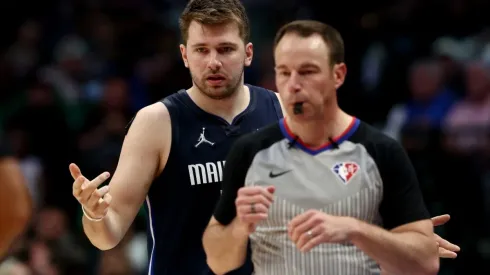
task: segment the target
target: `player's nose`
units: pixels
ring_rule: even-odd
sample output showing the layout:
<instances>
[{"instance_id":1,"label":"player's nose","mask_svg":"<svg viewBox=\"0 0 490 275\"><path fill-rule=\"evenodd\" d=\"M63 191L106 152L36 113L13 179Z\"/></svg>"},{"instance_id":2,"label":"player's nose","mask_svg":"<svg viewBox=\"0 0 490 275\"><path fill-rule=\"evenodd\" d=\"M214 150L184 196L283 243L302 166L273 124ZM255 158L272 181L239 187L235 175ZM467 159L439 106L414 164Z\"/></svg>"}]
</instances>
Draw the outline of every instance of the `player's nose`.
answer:
<instances>
[{"instance_id":1,"label":"player's nose","mask_svg":"<svg viewBox=\"0 0 490 275\"><path fill-rule=\"evenodd\" d=\"M220 60L219 60L217 55L215 54L211 54L208 63L208 68L212 71L217 71L221 68L222 64Z\"/></svg>"}]
</instances>

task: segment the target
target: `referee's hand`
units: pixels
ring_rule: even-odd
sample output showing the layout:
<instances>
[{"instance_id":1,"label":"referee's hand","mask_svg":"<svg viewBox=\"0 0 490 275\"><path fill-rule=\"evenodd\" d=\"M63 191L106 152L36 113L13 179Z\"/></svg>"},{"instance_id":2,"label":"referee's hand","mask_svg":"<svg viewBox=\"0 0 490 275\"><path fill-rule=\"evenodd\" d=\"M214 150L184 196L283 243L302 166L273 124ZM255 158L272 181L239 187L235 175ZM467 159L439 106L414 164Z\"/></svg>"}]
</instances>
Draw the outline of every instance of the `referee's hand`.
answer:
<instances>
[{"instance_id":1,"label":"referee's hand","mask_svg":"<svg viewBox=\"0 0 490 275\"><path fill-rule=\"evenodd\" d=\"M274 199L273 196L275 189L273 186L266 187L256 186L241 187L238 192L236 201L235 201L237 213L237 217L241 223L248 225L249 233L253 232L255 229L255 225L261 221L267 219L268 215L268 211Z\"/></svg>"},{"instance_id":2,"label":"referee's hand","mask_svg":"<svg viewBox=\"0 0 490 275\"><path fill-rule=\"evenodd\" d=\"M460 247L442 238L439 235L435 234L436 241L439 247L439 254L440 258L449 258L453 259L457 257L457 253L460 251ZM440 226L446 224L450 219L450 215L446 214L444 215L436 216L431 218L432 222L434 226Z\"/></svg>"},{"instance_id":3,"label":"referee's hand","mask_svg":"<svg viewBox=\"0 0 490 275\"><path fill-rule=\"evenodd\" d=\"M313 248L323 243L343 243L348 241L348 237L352 229L352 224L353 218L349 217L337 216L329 215L313 208L303 213L298 215L291 220L288 226L288 235L297 248L303 252L308 252Z\"/></svg>"},{"instance_id":4,"label":"referee's hand","mask_svg":"<svg viewBox=\"0 0 490 275\"><path fill-rule=\"evenodd\" d=\"M109 186L98 188L101 184L107 180L111 175L106 171L91 181L85 178L77 165L72 163L69 167L70 172L74 181L72 189L73 195L76 198L83 208L86 214L93 220L99 220L104 218L107 213L110 202L112 198L109 192Z\"/></svg>"}]
</instances>

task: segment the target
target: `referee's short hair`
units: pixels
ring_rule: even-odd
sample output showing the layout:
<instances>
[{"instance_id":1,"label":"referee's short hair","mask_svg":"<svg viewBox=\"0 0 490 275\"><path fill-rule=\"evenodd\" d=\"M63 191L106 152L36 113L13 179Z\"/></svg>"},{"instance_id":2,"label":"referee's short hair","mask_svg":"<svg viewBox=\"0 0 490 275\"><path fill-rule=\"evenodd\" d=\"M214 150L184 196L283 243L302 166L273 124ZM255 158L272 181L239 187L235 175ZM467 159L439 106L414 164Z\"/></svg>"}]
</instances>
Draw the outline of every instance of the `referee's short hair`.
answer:
<instances>
[{"instance_id":1,"label":"referee's short hair","mask_svg":"<svg viewBox=\"0 0 490 275\"><path fill-rule=\"evenodd\" d=\"M289 33L293 33L305 38L309 37L316 34L320 35L326 44L329 50L329 59L332 65L344 63L344 57L345 53L343 40L340 34L336 29L331 26L321 22L312 20L296 20L285 25L280 28L276 34L274 42L274 50L285 35Z\"/></svg>"}]
</instances>

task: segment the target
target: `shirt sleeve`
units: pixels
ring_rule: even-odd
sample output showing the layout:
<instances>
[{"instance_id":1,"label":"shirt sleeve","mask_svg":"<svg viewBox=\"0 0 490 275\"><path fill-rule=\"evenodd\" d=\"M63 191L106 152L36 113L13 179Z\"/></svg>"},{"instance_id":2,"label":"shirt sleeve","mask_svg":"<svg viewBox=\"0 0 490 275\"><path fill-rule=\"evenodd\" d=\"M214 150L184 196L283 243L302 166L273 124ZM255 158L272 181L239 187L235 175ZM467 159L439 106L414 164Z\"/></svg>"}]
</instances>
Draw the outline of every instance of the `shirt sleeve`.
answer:
<instances>
[{"instance_id":1,"label":"shirt sleeve","mask_svg":"<svg viewBox=\"0 0 490 275\"><path fill-rule=\"evenodd\" d=\"M235 202L237 195L239 189L245 185L245 179L252 161L253 155L248 148L247 143L247 138L241 137L233 145L227 156L223 173L222 192L220 199L217 204L214 214L214 218L223 225L227 225L231 223L236 216L236 209Z\"/></svg>"},{"instance_id":2,"label":"shirt sleeve","mask_svg":"<svg viewBox=\"0 0 490 275\"><path fill-rule=\"evenodd\" d=\"M380 206L380 214L382 218L385 229L389 230L405 224L430 218L430 214L426 208L415 170L407 154L400 144L390 138L388 143L379 149L378 167L383 183L383 199Z\"/></svg>"}]
</instances>

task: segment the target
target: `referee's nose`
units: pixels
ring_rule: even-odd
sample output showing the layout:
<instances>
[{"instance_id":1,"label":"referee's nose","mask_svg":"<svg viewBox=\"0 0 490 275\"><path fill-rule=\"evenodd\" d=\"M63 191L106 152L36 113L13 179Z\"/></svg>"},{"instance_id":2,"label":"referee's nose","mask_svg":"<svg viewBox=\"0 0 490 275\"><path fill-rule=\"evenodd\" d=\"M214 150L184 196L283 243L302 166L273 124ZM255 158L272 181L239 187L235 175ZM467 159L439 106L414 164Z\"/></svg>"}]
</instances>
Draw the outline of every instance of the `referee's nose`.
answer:
<instances>
[{"instance_id":1,"label":"referee's nose","mask_svg":"<svg viewBox=\"0 0 490 275\"><path fill-rule=\"evenodd\" d=\"M300 77L298 73L294 71L292 71L287 83L287 87L289 92L293 93L297 93L301 91L302 86L300 81Z\"/></svg>"}]
</instances>

